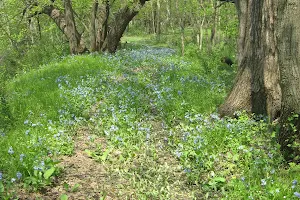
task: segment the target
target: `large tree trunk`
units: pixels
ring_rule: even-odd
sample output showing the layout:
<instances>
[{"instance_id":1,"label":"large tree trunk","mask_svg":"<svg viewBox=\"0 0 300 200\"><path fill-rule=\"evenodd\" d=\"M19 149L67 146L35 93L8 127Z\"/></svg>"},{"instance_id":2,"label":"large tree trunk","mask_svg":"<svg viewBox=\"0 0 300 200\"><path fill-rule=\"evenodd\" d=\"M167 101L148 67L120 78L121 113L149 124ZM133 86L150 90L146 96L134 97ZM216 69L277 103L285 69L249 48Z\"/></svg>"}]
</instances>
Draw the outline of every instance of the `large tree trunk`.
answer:
<instances>
[{"instance_id":1,"label":"large tree trunk","mask_svg":"<svg viewBox=\"0 0 300 200\"><path fill-rule=\"evenodd\" d=\"M70 48L70 52L71 54L75 54L78 53L78 47L80 43L80 36L77 31L76 28L75 21L73 13L72 5L70 0L64 0L65 16L66 26L66 30L68 33L67 32Z\"/></svg>"},{"instance_id":2,"label":"large tree trunk","mask_svg":"<svg viewBox=\"0 0 300 200\"><path fill-rule=\"evenodd\" d=\"M67 38L69 42L70 48L70 53L72 54L76 54L84 52L86 49L84 42L76 28L73 12L73 11L70 0L66 0L64 5L65 9L65 14L64 14L58 9L51 5L44 7L43 11L41 12L47 14L56 24L62 32Z\"/></svg>"},{"instance_id":3,"label":"large tree trunk","mask_svg":"<svg viewBox=\"0 0 300 200\"><path fill-rule=\"evenodd\" d=\"M107 48L108 52L113 53L116 51L118 46L120 42L120 40L129 23L138 12L139 11L130 8L126 6L126 7L120 10L115 16L115 17L109 25L107 39Z\"/></svg>"},{"instance_id":4,"label":"large tree trunk","mask_svg":"<svg viewBox=\"0 0 300 200\"><path fill-rule=\"evenodd\" d=\"M74 16L74 12L72 7L71 0L64 0L64 13L53 5L51 4L43 8L41 13L36 12L35 14L39 14L43 13L48 15L56 24L69 41L71 54L76 54L85 52L88 48L86 47L90 47L90 51L108 51L111 53L115 52L120 42L120 40L129 23L133 18L140 10L143 6L147 0L141 0L131 5L126 5L113 15L110 11L111 7L111 3L114 3L114 1L105 0L100 2L97 0L95 0L92 6L92 13L90 23L90 33L88 34L90 38L90 43L87 43L82 36L78 31L76 26ZM39 5L33 4L32 8Z\"/></svg>"},{"instance_id":5,"label":"large tree trunk","mask_svg":"<svg viewBox=\"0 0 300 200\"><path fill-rule=\"evenodd\" d=\"M90 28L90 39L91 45L90 50L91 52L95 52L97 49L97 40L96 25L97 15L99 4L98 0L95 0L92 7L91 23Z\"/></svg>"},{"instance_id":6,"label":"large tree trunk","mask_svg":"<svg viewBox=\"0 0 300 200\"><path fill-rule=\"evenodd\" d=\"M300 0L288 0L278 5L278 12L278 43L279 61L281 77L282 97L282 114L280 120L281 127L279 137L279 141L285 157L288 160L295 159L293 160L300 163L300 131L299 133L300 125L300 54L300 22L299 24L300 16Z\"/></svg>"},{"instance_id":7,"label":"large tree trunk","mask_svg":"<svg viewBox=\"0 0 300 200\"><path fill-rule=\"evenodd\" d=\"M275 11L273 0L267 0L263 1L259 0L238 0L236 4L239 17L238 64L238 72L235 83L224 104L220 107L219 111L222 116L226 115L233 116L235 111L244 110L258 114L268 115L272 119L277 117L280 110L281 100L281 92L279 84L279 69L277 61L276 44L274 25Z\"/></svg>"},{"instance_id":8,"label":"large tree trunk","mask_svg":"<svg viewBox=\"0 0 300 200\"><path fill-rule=\"evenodd\" d=\"M103 7L102 8L100 14L98 18L99 22L98 24L97 41L98 50L101 51L106 51L106 50L111 53L113 53L116 51L119 44L122 36L130 22L138 13L141 8L145 3L146 0L142 0L138 1L141 3L134 5L136 6L125 6L118 11L111 19L109 19L110 15L110 11L109 2L110 1L106 0Z\"/></svg>"}]
</instances>

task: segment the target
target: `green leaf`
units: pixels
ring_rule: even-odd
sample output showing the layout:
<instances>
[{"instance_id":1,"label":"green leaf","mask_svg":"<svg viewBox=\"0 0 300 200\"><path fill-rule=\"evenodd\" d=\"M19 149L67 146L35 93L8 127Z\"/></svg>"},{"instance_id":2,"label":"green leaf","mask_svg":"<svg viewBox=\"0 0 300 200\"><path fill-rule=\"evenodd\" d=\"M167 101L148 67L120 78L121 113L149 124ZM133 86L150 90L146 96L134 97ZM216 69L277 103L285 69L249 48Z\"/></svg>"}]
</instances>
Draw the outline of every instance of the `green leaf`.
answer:
<instances>
[{"instance_id":1,"label":"green leaf","mask_svg":"<svg viewBox=\"0 0 300 200\"><path fill-rule=\"evenodd\" d=\"M226 179L222 177L215 177L213 180L216 182L223 183L227 180Z\"/></svg>"},{"instance_id":2,"label":"green leaf","mask_svg":"<svg viewBox=\"0 0 300 200\"><path fill-rule=\"evenodd\" d=\"M65 182L63 184L64 189L67 191L69 190L69 184Z\"/></svg>"},{"instance_id":3,"label":"green leaf","mask_svg":"<svg viewBox=\"0 0 300 200\"><path fill-rule=\"evenodd\" d=\"M51 167L51 168L47 170L44 174L44 178L47 179L49 179L55 171L55 167Z\"/></svg>"},{"instance_id":4,"label":"green leaf","mask_svg":"<svg viewBox=\"0 0 300 200\"><path fill-rule=\"evenodd\" d=\"M78 189L80 185L81 184L76 183L72 188L71 190L72 192L76 192Z\"/></svg>"},{"instance_id":5,"label":"green leaf","mask_svg":"<svg viewBox=\"0 0 300 200\"><path fill-rule=\"evenodd\" d=\"M60 200L68 200L68 196L66 194L62 194L60 197Z\"/></svg>"},{"instance_id":6,"label":"green leaf","mask_svg":"<svg viewBox=\"0 0 300 200\"><path fill-rule=\"evenodd\" d=\"M88 157L92 158L93 156L93 154L90 150L86 149L85 148L85 152L88 156Z\"/></svg>"},{"instance_id":7,"label":"green leaf","mask_svg":"<svg viewBox=\"0 0 300 200\"><path fill-rule=\"evenodd\" d=\"M110 149L107 149L100 158L102 161L106 161L107 158L110 151Z\"/></svg>"},{"instance_id":8,"label":"green leaf","mask_svg":"<svg viewBox=\"0 0 300 200\"><path fill-rule=\"evenodd\" d=\"M4 186L2 182L0 182L0 193L3 193L4 191Z\"/></svg>"}]
</instances>

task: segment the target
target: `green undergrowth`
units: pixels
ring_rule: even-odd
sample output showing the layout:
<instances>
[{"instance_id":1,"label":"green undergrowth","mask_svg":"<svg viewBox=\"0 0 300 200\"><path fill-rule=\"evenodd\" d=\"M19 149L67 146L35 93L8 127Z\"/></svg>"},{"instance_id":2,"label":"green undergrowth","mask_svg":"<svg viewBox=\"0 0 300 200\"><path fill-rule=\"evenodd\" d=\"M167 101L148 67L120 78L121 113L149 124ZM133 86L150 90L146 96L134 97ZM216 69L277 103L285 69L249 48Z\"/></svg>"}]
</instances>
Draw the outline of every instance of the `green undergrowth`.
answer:
<instances>
[{"instance_id":1,"label":"green undergrowth","mask_svg":"<svg viewBox=\"0 0 300 200\"><path fill-rule=\"evenodd\" d=\"M13 189L15 185L23 185L32 190L39 190L51 184L53 177L60 176L61 170L56 166L58 155L73 155L73 139L77 129L82 126L89 127L92 131L89 140L96 143L98 137L105 138L105 144L97 143L97 149L87 149L86 153L109 171L111 179L115 181L114 190L101 191L102 194L113 194L116 199L214 199L296 199L300 188L297 182L299 178L299 166L292 163L288 166L284 165L276 140L276 129L262 120L254 120L252 116L241 113L237 114L237 119L220 118L215 112L224 99L231 83L228 83L229 72L224 70L217 71L216 59L206 59L206 63L179 57L173 49L144 47L139 49L120 50L114 55L105 54L101 55L96 54L65 57L59 62L46 65L15 78L5 85L5 103L0 104L10 113L12 121L10 126L1 126L0 145L0 197L7 198L18 196Z\"/></svg>"}]
</instances>

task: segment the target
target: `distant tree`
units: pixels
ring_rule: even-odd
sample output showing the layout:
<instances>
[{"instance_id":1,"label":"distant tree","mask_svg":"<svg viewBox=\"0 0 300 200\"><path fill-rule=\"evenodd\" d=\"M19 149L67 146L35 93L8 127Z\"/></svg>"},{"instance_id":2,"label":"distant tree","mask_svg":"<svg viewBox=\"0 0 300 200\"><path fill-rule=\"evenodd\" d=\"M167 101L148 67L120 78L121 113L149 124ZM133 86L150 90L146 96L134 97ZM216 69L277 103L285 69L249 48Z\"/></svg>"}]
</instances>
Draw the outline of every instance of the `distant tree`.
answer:
<instances>
[{"instance_id":1,"label":"distant tree","mask_svg":"<svg viewBox=\"0 0 300 200\"><path fill-rule=\"evenodd\" d=\"M38 15L45 14L50 17L65 36L69 42L71 54L77 54L88 50L91 51L104 51L115 52L117 48L121 38L129 23L138 13L147 0L122 1L108 0L91 0L83 2L79 0L69 0L59 1L51 0L49 4L44 1L31 1L34 3L27 2L24 11L30 13L29 18ZM74 8L73 4L77 5L78 9Z\"/></svg>"}]
</instances>

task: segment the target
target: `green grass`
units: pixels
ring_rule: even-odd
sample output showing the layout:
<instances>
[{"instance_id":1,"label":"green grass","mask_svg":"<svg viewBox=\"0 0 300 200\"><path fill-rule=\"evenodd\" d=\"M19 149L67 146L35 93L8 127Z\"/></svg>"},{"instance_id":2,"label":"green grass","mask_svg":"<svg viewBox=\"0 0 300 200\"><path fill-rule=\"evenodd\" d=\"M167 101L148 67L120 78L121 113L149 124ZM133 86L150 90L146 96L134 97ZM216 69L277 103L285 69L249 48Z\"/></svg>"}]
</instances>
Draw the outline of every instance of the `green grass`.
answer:
<instances>
[{"instance_id":1,"label":"green grass","mask_svg":"<svg viewBox=\"0 0 300 200\"><path fill-rule=\"evenodd\" d=\"M73 151L73 140L76 129L82 126L89 127L92 133L91 141L95 143L94 136L106 138L105 146L98 144L98 149L88 149L87 153L107 169L116 183L120 180L126 184L113 191L115 199L133 198L138 199L275 199L296 199L294 192L300 192L299 186L295 180L300 180L299 166L292 163L287 167L283 161L276 140L276 133L273 126L267 124L264 120L256 121L250 116L241 113L238 119L221 119L216 115L217 108L223 101L230 86L233 73L226 71L218 71L219 57L223 51L216 51L213 57L203 52L200 57L181 58L172 49L144 47L140 49L122 50L113 55L87 55L66 57L59 62L46 65L22 75L8 82L5 88L5 105L13 119L12 125L8 127L4 126L0 136L0 174L0 197L7 198L13 196L16 183L24 183L27 188L38 190L51 184L53 178L61 173L56 161L60 155L71 155ZM102 193L113 193L109 190ZM4 119L0 118L2 124Z\"/></svg>"}]
</instances>

